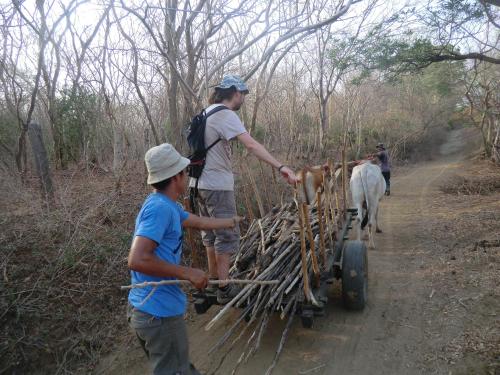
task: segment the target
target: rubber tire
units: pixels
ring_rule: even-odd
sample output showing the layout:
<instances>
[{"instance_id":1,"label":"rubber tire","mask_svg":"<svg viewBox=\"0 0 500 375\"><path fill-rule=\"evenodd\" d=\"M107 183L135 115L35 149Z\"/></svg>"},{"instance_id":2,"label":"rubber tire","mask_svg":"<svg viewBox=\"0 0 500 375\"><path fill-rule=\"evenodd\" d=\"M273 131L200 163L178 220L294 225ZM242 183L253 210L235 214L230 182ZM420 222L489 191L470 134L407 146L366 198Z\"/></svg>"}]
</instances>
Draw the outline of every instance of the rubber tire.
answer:
<instances>
[{"instance_id":1,"label":"rubber tire","mask_svg":"<svg viewBox=\"0 0 500 375\"><path fill-rule=\"evenodd\" d=\"M352 240L354 241L347 241L344 249L342 267L342 296L345 307L350 310L363 310L367 302L368 284L368 273L367 250L363 241Z\"/></svg>"}]
</instances>

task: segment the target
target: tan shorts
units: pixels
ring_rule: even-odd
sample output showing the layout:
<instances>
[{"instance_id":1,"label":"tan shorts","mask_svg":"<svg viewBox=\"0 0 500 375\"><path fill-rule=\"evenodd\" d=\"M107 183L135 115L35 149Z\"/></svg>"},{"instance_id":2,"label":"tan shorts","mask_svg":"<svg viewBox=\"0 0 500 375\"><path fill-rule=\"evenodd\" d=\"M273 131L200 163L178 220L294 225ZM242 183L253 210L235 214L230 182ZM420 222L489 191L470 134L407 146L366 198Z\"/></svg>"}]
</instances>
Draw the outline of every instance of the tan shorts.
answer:
<instances>
[{"instance_id":1,"label":"tan shorts","mask_svg":"<svg viewBox=\"0 0 500 375\"><path fill-rule=\"evenodd\" d=\"M234 191L216 191L199 189L198 204L200 216L219 218L230 218L237 215L236 210ZM240 237L240 233L239 226L237 225L233 228L202 231L202 240L205 247L214 247L216 252L221 253L233 253L237 251L239 247Z\"/></svg>"}]
</instances>

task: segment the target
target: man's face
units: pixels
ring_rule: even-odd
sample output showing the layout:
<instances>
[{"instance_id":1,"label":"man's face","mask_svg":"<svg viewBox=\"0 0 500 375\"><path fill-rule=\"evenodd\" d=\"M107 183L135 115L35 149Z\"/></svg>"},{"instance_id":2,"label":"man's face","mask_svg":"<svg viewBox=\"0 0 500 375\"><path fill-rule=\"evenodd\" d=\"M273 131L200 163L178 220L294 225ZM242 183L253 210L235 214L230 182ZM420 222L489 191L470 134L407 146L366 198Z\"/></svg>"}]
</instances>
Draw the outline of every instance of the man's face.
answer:
<instances>
[{"instance_id":1,"label":"man's face","mask_svg":"<svg viewBox=\"0 0 500 375\"><path fill-rule=\"evenodd\" d=\"M177 190L176 188L177 193L181 194L185 192L187 188L187 186L188 180L187 175L185 168L183 171L176 176L176 184Z\"/></svg>"},{"instance_id":2,"label":"man's face","mask_svg":"<svg viewBox=\"0 0 500 375\"><path fill-rule=\"evenodd\" d=\"M242 93L244 92L237 91L233 98L234 100L234 105L233 110L235 110L236 111L240 109L244 102L246 94Z\"/></svg>"}]
</instances>

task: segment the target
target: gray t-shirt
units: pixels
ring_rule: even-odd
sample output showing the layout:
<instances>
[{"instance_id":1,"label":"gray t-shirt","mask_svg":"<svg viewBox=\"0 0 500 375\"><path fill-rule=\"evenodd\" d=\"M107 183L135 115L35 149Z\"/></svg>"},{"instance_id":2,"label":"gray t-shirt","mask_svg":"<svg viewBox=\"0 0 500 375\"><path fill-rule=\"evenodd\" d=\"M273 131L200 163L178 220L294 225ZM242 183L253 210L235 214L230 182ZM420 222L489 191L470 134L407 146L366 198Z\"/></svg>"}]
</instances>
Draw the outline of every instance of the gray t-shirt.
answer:
<instances>
[{"instance_id":1,"label":"gray t-shirt","mask_svg":"<svg viewBox=\"0 0 500 375\"><path fill-rule=\"evenodd\" d=\"M239 135L247 132L243 124L234 111L230 110L221 110L207 118L205 133L205 145L207 147L220 138L221 140L209 150L206 159L206 163L201 176L198 182L198 188L208 190L234 190L234 178L231 157L232 149L230 141ZM222 104L215 104L206 108L206 113ZM195 179L191 179L190 184L191 188L195 186Z\"/></svg>"}]
</instances>

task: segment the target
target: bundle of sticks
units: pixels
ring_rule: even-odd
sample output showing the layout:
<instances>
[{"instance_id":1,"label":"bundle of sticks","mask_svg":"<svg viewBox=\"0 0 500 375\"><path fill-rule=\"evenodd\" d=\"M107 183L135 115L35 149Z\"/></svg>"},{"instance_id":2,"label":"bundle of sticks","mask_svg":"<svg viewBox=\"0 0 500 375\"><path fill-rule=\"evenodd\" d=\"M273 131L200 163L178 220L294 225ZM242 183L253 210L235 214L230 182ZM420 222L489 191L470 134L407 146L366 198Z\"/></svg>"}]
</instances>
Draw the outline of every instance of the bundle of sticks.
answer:
<instances>
[{"instance_id":1,"label":"bundle of sticks","mask_svg":"<svg viewBox=\"0 0 500 375\"><path fill-rule=\"evenodd\" d=\"M320 306L322 301L316 301L310 287L319 286L320 274L325 266L328 252L333 251L335 238L341 219L338 198L334 182L328 180L323 193L317 191L315 201L311 206L299 201L296 192L294 201L273 209L265 216L252 222L242 241L230 272L230 278L235 279L260 280L280 280L277 284L268 285L248 284L241 289L238 295L221 309L205 328L207 331L223 318L231 308L236 307L243 309L241 315L210 351L220 350L226 343L231 342L230 348L246 334L248 338L233 370L234 374L240 365L258 350L272 314L278 313L282 319L288 319L273 360L266 374L270 374L276 365L300 302L304 301Z\"/></svg>"}]
</instances>

